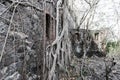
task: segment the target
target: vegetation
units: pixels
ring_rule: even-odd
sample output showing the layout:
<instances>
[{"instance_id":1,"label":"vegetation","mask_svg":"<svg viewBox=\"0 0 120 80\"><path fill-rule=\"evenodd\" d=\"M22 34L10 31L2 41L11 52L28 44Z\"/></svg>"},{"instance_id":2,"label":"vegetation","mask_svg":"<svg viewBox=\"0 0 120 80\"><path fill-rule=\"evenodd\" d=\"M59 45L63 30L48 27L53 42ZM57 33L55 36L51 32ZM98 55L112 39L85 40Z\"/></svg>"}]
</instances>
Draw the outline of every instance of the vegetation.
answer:
<instances>
[{"instance_id":1,"label":"vegetation","mask_svg":"<svg viewBox=\"0 0 120 80\"><path fill-rule=\"evenodd\" d=\"M120 41L116 41L118 42L108 42L106 48L106 52L107 50L108 55L112 56L115 55L120 55L119 50L120 52Z\"/></svg>"},{"instance_id":2,"label":"vegetation","mask_svg":"<svg viewBox=\"0 0 120 80\"><path fill-rule=\"evenodd\" d=\"M119 62L120 60L115 57L106 57L104 53L106 47L108 55L117 54L120 52L120 41L116 42L108 42L106 46L103 41L105 37L106 40L109 35L110 30L106 31L106 29L102 26L106 26L101 24L108 20L105 19L108 17L104 17L105 13L99 11L97 7L102 7L100 3L101 0L0 0L0 80L120 80L120 64ZM118 16L115 19L117 19L117 24L119 21L118 12L116 8L113 14ZM92 30L95 26L96 30ZM110 27L114 25L111 25L107 27ZM119 27L119 25L114 24ZM112 0L114 4L114 0ZM98 28L101 26L102 28Z\"/></svg>"}]
</instances>

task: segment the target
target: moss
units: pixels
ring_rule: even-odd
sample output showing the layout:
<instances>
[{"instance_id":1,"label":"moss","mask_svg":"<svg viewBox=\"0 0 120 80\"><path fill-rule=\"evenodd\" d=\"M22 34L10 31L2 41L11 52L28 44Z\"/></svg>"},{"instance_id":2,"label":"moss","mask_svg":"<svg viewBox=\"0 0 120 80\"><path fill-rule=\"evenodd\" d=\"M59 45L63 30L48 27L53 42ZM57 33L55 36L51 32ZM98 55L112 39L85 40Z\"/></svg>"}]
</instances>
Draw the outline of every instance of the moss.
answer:
<instances>
[{"instance_id":1,"label":"moss","mask_svg":"<svg viewBox=\"0 0 120 80\"><path fill-rule=\"evenodd\" d=\"M118 42L108 42L106 48L107 53L109 53L113 50L117 49L120 45L120 41L116 41Z\"/></svg>"}]
</instances>

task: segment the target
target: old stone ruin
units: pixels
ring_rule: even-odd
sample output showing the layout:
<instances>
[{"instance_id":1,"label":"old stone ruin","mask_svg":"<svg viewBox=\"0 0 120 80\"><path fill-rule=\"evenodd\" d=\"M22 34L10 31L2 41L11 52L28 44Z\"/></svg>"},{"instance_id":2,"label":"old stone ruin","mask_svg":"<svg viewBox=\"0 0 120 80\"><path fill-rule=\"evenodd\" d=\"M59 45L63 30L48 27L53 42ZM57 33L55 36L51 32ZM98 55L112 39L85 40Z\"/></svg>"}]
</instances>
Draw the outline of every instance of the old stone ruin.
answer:
<instances>
[{"instance_id":1,"label":"old stone ruin","mask_svg":"<svg viewBox=\"0 0 120 80\"><path fill-rule=\"evenodd\" d=\"M103 79L108 78L108 73L110 76L113 69L114 74L118 76L119 71L115 71L120 69L119 65L120 65L119 63L115 63L118 65L114 67L113 63L113 59L108 60L104 60L103 57L104 55L105 57L104 46L102 50L102 46L101 41L103 41L98 39L104 39L99 37L99 32L93 33L94 31L83 29L78 30L74 29L70 29L68 28L74 27L74 22L71 17L71 13L68 5L67 4L67 0L21 0L21 2L16 2L19 0L0 0L1 4L0 5L0 45L0 51L3 52L3 55L0 54L0 56L2 56L0 64L0 80L78 80L83 80L81 79L88 80L99 80ZM94 54L97 58L93 58ZM89 58L84 58L84 56L86 56ZM6 37L7 33L9 35ZM111 67L113 67L113 68L111 71ZM114 62L119 62L120 61L116 61ZM11 22L12 19L12 24Z\"/></svg>"},{"instance_id":2,"label":"old stone ruin","mask_svg":"<svg viewBox=\"0 0 120 80\"><path fill-rule=\"evenodd\" d=\"M99 57L105 57L106 53L103 49L104 48L100 48L99 45L100 41L99 43L95 43L99 41L98 40L97 38L100 36L98 34L100 33L95 34L97 33L91 33L94 31L83 29L79 29L81 30L75 29L71 29L70 32L70 38L72 45L73 53L79 58L83 57L84 53L87 57L93 57L91 56L95 55ZM102 46L101 44L100 46Z\"/></svg>"}]
</instances>

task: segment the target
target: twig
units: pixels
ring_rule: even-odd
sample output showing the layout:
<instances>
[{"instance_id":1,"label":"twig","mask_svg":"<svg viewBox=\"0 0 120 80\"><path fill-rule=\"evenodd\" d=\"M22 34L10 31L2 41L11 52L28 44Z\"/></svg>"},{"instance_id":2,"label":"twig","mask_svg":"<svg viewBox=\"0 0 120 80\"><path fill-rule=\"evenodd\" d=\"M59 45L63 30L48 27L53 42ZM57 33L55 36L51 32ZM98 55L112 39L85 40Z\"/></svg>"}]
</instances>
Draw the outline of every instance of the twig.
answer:
<instances>
[{"instance_id":1,"label":"twig","mask_svg":"<svg viewBox=\"0 0 120 80\"><path fill-rule=\"evenodd\" d=\"M38 11L43 12L45 10L38 8L30 3L28 2L18 2L20 6L21 5L27 7L28 7L28 6L33 8L37 10Z\"/></svg>"},{"instance_id":2,"label":"twig","mask_svg":"<svg viewBox=\"0 0 120 80\"><path fill-rule=\"evenodd\" d=\"M17 25L16 24L12 22L12 24L8 19L1 17L3 16L0 16L0 20L2 20L5 24L9 25L11 23L12 26L19 26Z\"/></svg>"},{"instance_id":3,"label":"twig","mask_svg":"<svg viewBox=\"0 0 120 80\"><path fill-rule=\"evenodd\" d=\"M85 0L84 0L88 5L89 3L90 8L91 7L91 3L89 1Z\"/></svg>"},{"instance_id":4,"label":"twig","mask_svg":"<svg viewBox=\"0 0 120 80\"><path fill-rule=\"evenodd\" d=\"M83 23L86 19L89 13L93 11L95 6L99 3L100 0L96 1L98 2L94 1L93 0L93 5L90 6L90 10L89 8L83 15L80 21L80 23L77 28L78 30L80 28ZM85 0L85 1L86 1L87 0Z\"/></svg>"},{"instance_id":5,"label":"twig","mask_svg":"<svg viewBox=\"0 0 120 80\"><path fill-rule=\"evenodd\" d=\"M14 18L16 7L17 9L18 4L16 4L14 8L10 22L7 33L5 38L5 42L4 42L3 46L0 57L0 63L2 59L2 58L5 48L7 41L8 36L10 31L12 20L13 22L13 16Z\"/></svg>"},{"instance_id":6,"label":"twig","mask_svg":"<svg viewBox=\"0 0 120 80\"><path fill-rule=\"evenodd\" d=\"M1 16L10 8L16 3L12 3L8 8L3 11L0 15Z\"/></svg>"}]
</instances>

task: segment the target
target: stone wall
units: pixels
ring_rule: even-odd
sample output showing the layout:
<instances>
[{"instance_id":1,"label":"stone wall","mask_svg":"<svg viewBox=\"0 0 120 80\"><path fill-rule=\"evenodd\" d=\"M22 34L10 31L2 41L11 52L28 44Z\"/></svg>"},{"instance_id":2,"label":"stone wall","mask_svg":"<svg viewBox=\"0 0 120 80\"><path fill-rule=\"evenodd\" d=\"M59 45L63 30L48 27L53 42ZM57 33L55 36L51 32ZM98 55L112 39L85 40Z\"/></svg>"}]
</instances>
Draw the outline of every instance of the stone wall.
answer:
<instances>
[{"instance_id":1,"label":"stone wall","mask_svg":"<svg viewBox=\"0 0 120 80\"><path fill-rule=\"evenodd\" d=\"M0 55L3 48L4 43L5 45L5 47L4 52L2 57L2 61L0 63L0 80L2 79L9 80L9 79L16 80L23 80L36 79L40 78L40 80L42 79L43 69L43 61L45 50L44 52L47 43L45 40L48 40L49 42L49 39L45 39L47 31L45 29L49 26L44 25L46 24L46 15L47 13L50 17L50 34L48 33L50 36L50 42L52 42L55 38L55 26L56 18L55 20L56 15L55 10L57 0L54 2L49 1L51 0L46 1L46 6L44 10L44 6L45 6L43 1L35 0L31 1L31 0L26 2L23 0L21 0L21 2L17 7L14 13L14 7L17 3L13 5L12 4L14 0L0 0L0 46ZM11 19L12 14L13 15L13 19ZM8 29L10 26L10 31L8 31ZM8 32L8 37L6 37L6 35ZM11 20L13 21L11 23L10 19ZM5 40L7 41L5 44Z\"/></svg>"}]
</instances>

